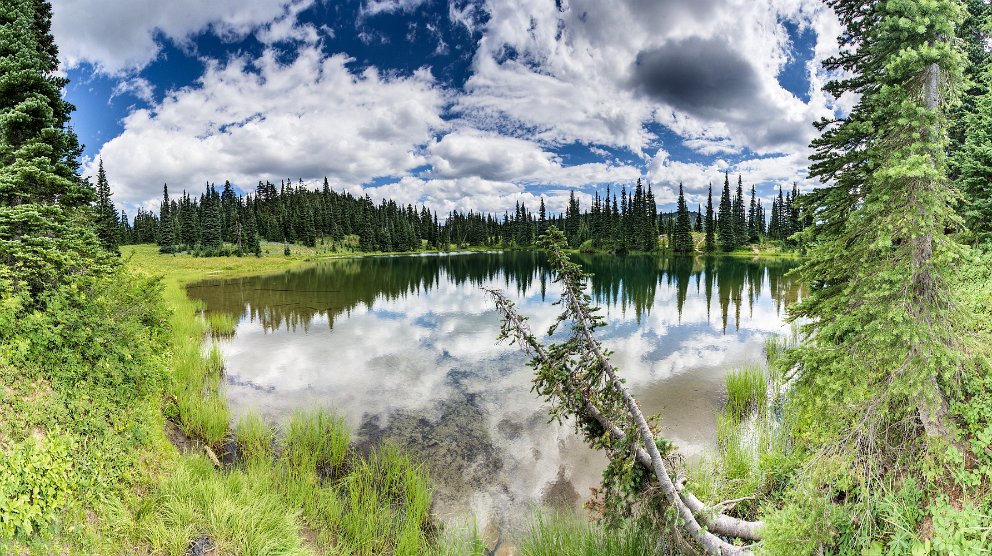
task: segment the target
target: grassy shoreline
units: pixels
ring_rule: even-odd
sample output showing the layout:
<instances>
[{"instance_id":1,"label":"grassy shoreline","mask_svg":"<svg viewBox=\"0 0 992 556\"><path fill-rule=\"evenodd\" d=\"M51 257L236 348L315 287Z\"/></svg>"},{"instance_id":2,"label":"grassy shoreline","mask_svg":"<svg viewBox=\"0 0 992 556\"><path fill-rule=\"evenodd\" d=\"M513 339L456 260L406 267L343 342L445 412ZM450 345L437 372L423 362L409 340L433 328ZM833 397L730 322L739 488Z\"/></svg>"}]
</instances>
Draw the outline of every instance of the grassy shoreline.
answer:
<instances>
[{"instance_id":1,"label":"grassy shoreline","mask_svg":"<svg viewBox=\"0 0 992 556\"><path fill-rule=\"evenodd\" d=\"M205 450L185 449L168 456L150 496L136 511L136 535L147 543L152 553L184 554L193 546L211 547L223 553L319 554L331 551L357 555L441 553L437 528L430 516L431 493L428 478L422 467L389 445L362 457L349 448L349 432L343 421L322 410L297 413L284 428L251 415L231 424L222 385L223 362L215 343L205 353L204 342L215 342L216 332L224 333L228 323L216 323L202 317L202 306L186 296L185 285L209 277L229 277L281 271L321 259L342 258L350 255L316 256L309 254L213 258L159 254L155 246L125 246L122 253L131 270L162 277L170 330L165 415L199 446L201 442L224 457L224 447L239 446L236 462L218 470Z\"/></svg>"}]
</instances>

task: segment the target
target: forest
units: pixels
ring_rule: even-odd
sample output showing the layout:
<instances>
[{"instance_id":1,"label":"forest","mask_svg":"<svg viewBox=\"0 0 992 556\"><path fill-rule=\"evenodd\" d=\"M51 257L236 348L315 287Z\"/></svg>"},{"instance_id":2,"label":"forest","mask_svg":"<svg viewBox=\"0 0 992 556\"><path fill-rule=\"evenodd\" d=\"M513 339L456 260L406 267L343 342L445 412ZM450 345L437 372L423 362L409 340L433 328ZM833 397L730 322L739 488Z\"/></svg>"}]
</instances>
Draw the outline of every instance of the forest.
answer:
<instances>
[{"instance_id":1,"label":"forest","mask_svg":"<svg viewBox=\"0 0 992 556\"><path fill-rule=\"evenodd\" d=\"M329 241L362 252L409 252L423 249L444 250L474 247L533 248L551 224L564 231L571 248L616 253L666 251L682 254L728 252L764 241L775 241L794 249L799 245L791 236L805 227L809 217L801 214L801 196L796 184L784 195L780 187L768 217L752 186L748 203L744 199L742 177L738 176L736 194L731 194L730 177L726 174L715 214L711 185L706 209L690 211L680 187L676 211L667 214L659 212L650 185L645 189L638 179L630 195L623 186L618 197L607 188L603 197L596 191L590 207L582 208L573 191L564 214L548 214L542 197L536 214L518 201L512 216L508 211L501 215L453 211L440 218L425 206L403 206L384 198L377 206L368 195L358 198L331 190L326 179L319 192L283 179L278 188L271 182L259 182L254 195L239 196L228 181L219 192L210 184L198 198L184 191L178 200L171 197L165 185L159 214L140 210L132 221L114 208L109 183L101 162L96 184L101 240L109 250L128 244L157 243L163 252L192 251L201 254L260 254L260 240L311 247ZM697 246L691 233L701 233L704 240Z\"/></svg>"},{"instance_id":2,"label":"forest","mask_svg":"<svg viewBox=\"0 0 992 556\"><path fill-rule=\"evenodd\" d=\"M659 212L651 185L614 186L583 208L574 193L563 215L519 204L511 215L434 211L334 190L265 181L243 196L229 183L194 194L163 189L160 214L141 210L132 221L115 207L103 162L94 183L82 176L80 141L73 131L48 0L0 0L0 552L15 554L492 554L495 546L480 530L444 528L432 514L432 487L423 465L394 445L358 450L343 419L327 409L297 411L279 427L254 414L235 420L225 398L225 362L216 340L234 333L236 313L252 312L240 298L212 316L186 293L191 281L269 273L277 286L291 282L280 274L316 259L292 253L298 246L331 245L346 254L483 248L540 250L543 275L559 298L549 333L535 332L511 292L484 285L503 342L526 353L533 371L531 395L608 462L589 506L595 525L538 517L517 544L525 554L979 555L992 553L992 60L992 8L983 0L827 0L842 25L840 54L823 61L833 77L822 89L835 98L854 98L849 112L817 121L809 177L821 183L807 191L782 187L768 209L727 172L717 199L691 210L680 187L675 212ZM793 334L766 337L760 361L727 374L713 457L692 465L633 394L607 342L610 322L595 303L622 290L639 318L647 314L662 276L674 277L671 326L681 321L689 282L706 289L704 312L715 292L725 335L730 311L742 312L746 282L728 279L734 271L748 274L747 284L760 284L765 267L721 269L731 258L666 258L661 254L727 254L770 242L801 253L797 269L773 284L773 313L784 305ZM498 273L462 270L451 261L424 263L427 278L400 274L379 290L354 275L320 307L287 306L277 288L260 328L328 313L327 327L380 296L395 298L435 286L442 272L479 285ZM623 255L610 264L585 261L605 278L590 285L581 250ZM647 265L648 285L612 274L625 266ZM262 257L263 241L284 246L284 252ZM526 286L538 270L535 261L520 278Z\"/></svg>"}]
</instances>

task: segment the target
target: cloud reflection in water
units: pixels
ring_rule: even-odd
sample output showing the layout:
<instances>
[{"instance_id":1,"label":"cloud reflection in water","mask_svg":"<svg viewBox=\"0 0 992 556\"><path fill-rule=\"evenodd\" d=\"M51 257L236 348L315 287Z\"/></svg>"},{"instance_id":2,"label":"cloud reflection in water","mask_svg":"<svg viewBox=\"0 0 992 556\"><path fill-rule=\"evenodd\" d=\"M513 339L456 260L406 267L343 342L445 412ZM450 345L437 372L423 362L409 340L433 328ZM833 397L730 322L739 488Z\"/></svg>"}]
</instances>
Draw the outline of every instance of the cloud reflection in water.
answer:
<instances>
[{"instance_id":1,"label":"cloud reflection in water","mask_svg":"<svg viewBox=\"0 0 992 556\"><path fill-rule=\"evenodd\" d=\"M537 501L579 506L597 480L606 460L583 444L570 425L548 424L546 408L530 390L531 371L517 348L496 342L500 317L479 287L484 285L504 288L538 332L547 329L559 311L553 303L561 290L545 272L542 255L529 252L440 256L382 257L331 261L281 274L201 283L190 287L190 296L204 300L209 312L226 312L240 319L235 336L220 344L226 362L227 392L235 417L252 410L279 421L298 408L326 406L344 416L365 442L394 441L428 462L438 493L437 511L443 519L473 511L480 523L509 521ZM647 413L660 413L664 432L689 456L702 453L714 444L714 416L722 403L724 374L735 365L760 358L764 337L788 331L782 320L784 305L797 297L798 287L783 275L790 263L644 257L581 256L580 260L593 277L590 292L603 309L608 324L600 334Z\"/></svg>"}]
</instances>

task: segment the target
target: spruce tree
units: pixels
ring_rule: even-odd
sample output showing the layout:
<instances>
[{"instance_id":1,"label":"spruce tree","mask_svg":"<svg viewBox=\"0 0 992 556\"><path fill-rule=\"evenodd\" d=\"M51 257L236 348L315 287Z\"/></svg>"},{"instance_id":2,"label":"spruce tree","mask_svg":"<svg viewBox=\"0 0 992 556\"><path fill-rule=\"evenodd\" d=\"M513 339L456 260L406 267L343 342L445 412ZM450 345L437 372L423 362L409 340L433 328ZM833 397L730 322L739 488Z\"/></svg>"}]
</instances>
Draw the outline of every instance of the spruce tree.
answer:
<instances>
[{"instance_id":1,"label":"spruce tree","mask_svg":"<svg viewBox=\"0 0 992 556\"><path fill-rule=\"evenodd\" d=\"M650 183L649 183L645 197L643 210L644 212L644 221L642 245L643 250L648 251L653 251L657 249L658 245L657 210L656 201Z\"/></svg>"},{"instance_id":2,"label":"spruce tree","mask_svg":"<svg viewBox=\"0 0 992 556\"><path fill-rule=\"evenodd\" d=\"M714 210L712 196L712 185L710 182L708 194L708 200L706 210L705 223L705 249L707 253L713 253L716 247L715 240L715 231L716 224L714 218Z\"/></svg>"},{"instance_id":3,"label":"spruce tree","mask_svg":"<svg viewBox=\"0 0 992 556\"><path fill-rule=\"evenodd\" d=\"M673 248L676 253L683 254L687 254L692 252L694 248L691 232L691 225L689 213L686 201L684 196L682 183L680 181L677 205L676 219L673 236Z\"/></svg>"},{"instance_id":4,"label":"spruce tree","mask_svg":"<svg viewBox=\"0 0 992 556\"><path fill-rule=\"evenodd\" d=\"M721 249L726 252L733 251L737 245L735 234L736 228L734 220L734 213L731 198L731 192L729 184L729 174L725 174L725 181L720 201L717 225L720 245Z\"/></svg>"},{"instance_id":5,"label":"spruce tree","mask_svg":"<svg viewBox=\"0 0 992 556\"><path fill-rule=\"evenodd\" d=\"M201 237L201 246L208 251L214 251L220 248L222 243L221 230L220 199L215 189L212 185L208 185L207 190L202 202L202 220L200 221Z\"/></svg>"},{"instance_id":6,"label":"spruce tree","mask_svg":"<svg viewBox=\"0 0 992 556\"><path fill-rule=\"evenodd\" d=\"M113 253L118 253L119 235L117 213L112 201L110 188L102 159L99 159L96 189L96 202L94 209L95 230L104 248Z\"/></svg>"},{"instance_id":7,"label":"spruce tree","mask_svg":"<svg viewBox=\"0 0 992 556\"><path fill-rule=\"evenodd\" d=\"M826 86L836 97L853 90L860 95L857 106L843 119L820 121L810 175L828 183L810 194L809 204L817 216L806 234L815 240L800 274L813 289L792 311L793 318L807 320L802 329L809 340L792 353L798 369L797 398L816 408L816 434L825 435L824 442L839 442L838 449L871 445L870 454L853 453L851 466L860 458L899 448L902 459L910 441L906 436L891 437L885 432L913 419L929 437L952 441L948 429L947 395L961 383L961 352L956 348L964 332L949 291L959 247L947 231L956 227L955 192L948 181L945 156L948 107L954 105L961 80L963 60L955 34L964 13L959 2L948 0L917 1L905 0L871 3L838 0L831 3L846 28L840 56L824 62L829 70L843 69L847 77ZM858 463L858 469L878 470L882 468Z\"/></svg>"},{"instance_id":8,"label":"spruce tree","mask_svg":"<svg viewBox=\"0 0 992 556\"><path fill-rule=\"evenodd\" d=\"M744 205L742 177L739 174L737 187L732 205L733 209L735 246L745 246L748 242L748 236L746 214L746 210Z\"/></svg>"},{"instance_id":9,"label":"spruce tree","mask_svg":"<svg viewBox=\"0 0 992 556\"><path fill-rule=\"evenodd\" d=\"M175 249L175 242L173 216L170 206L170 202L167 185L166 183L163 187L163 199L160 207L159 230L159 237L158 241L160 252L165 253L172 253Z\"/></svg>"},{"instance_id":10,"label":"spruce tree","mask_svg":"<svg viewBox=\"0 0 992 556\"><path fill-rule=\"evenodd\" d=\"M756 190L754 185L752 185L750 200L747 218L748 242L757 243L759 239L759 226L758 221L759 217L758 204L756 196Z\"/></svg>"},{"instance_id":11,"label":"spruce tree","mask_svg":"<svg viewBox=\"0 0 992 556\"><path fill-rule=\"evenodd\" d=\"M95 200L93 188L78 177L78 158L81 150L76 137L68 126L70 114L74 107L63 99L62 92L68 80L58 75L58 51L51 34L51 7L48 2L37 0L7 0L0 11L0 162L0 268L17 269L16 289L24 289L31 295L56 287L65 277L96 273L107 257L92 229L88 205Z\"/></svg>"},{"instance_id":12,"label":"spruce tree","mask_svg":"<svg viewBox=\"0 0 992 556\"><path fill-rule=\"evenodd\" d=\"M952 165L957 175L957 183L963 195L962 212L965 222L978 243L992 242L992 65L986 56L983 61L980 77L983 93L974 100L974 108L963 120L964 136L963 145L953 154Z\"/></svg>"}]
</instances>

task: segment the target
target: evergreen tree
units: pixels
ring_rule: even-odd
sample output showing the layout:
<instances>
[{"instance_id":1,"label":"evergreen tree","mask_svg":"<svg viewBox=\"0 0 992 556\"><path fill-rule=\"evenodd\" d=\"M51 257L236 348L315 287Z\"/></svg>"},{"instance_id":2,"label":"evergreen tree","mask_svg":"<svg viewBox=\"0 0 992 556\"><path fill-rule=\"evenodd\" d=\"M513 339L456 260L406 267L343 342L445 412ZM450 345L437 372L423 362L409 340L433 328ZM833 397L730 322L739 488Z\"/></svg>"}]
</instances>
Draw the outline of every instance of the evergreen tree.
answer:
<instances>
[{"instance_id":1,"label":"evergreen tree","mask_svg":"<svg viewBox=\"0 0 992 556\"><path fill-rule=\"evenodd\" d=\"M201 236L201 246L206 249L211 251L219 249L222 243L220 205L220 201L219 196L213 186L208 184L206 194L203 198L202 205L202 218L200 222Z\"/></svg>"},{"instance_id":2,"label":"evergreen tree","mask_svg":"<svg viewBox=\"0 0 992 556\"><path fill-rule=\"evenodd\" d=\"M721 249L726 252L733 251L737 245L735 234L736 228L734 220L734 212L731 199L731 192L729 184L729 174L725 174L725 181L723 190L720 201L717 225L720 245Z\"/></svg>"},{"instance_id":3,"label":"evergreen tree","mask_svg":"<svg viewBox=\"0 0 992 556\"><path fill-rule=\"evenodd\" d=\"M111 199L111 191L103 163L102 158L99 160L96 189L96 203L94 209L95 230L104 248L113 253L119 253L118 247L119 243L119 224L116 210Z\"/></svg>"},{"instance_id":4,"label":"evergreen tree","mask_svg":"<svg viewBox=\"0 0 992 556\"><path fill-rule=\"evenodd\" d=\"M566 211L564 229L566 235L570 243L573 247L577 246L576 242L577 238L579 223L579 216L580 208L574 190L570 192L568 205Z\"/></svg>"},{"instance_id":5,"label":"evergreen tree","mask_svg":"<svg viewBox=\"0 0 992 556\"><path fill-rule=\"evenodd\" d=\"M160 209L160 224L158 245L159 243L160 252L165 253L171 253L175 251L175 242L173 216L170 206L170 202L167 185L166 183L163 187L163 198Z\"/></svg>"},{"instance_id":6,"label":"evergreen tree","mask_svg":"<svg viewBox=\"0 0 992 556\"><path fill-rule=\"evenodd\" d=\"M755 243L759 241L759 229L758 218L759 220L758 204L756 196L756 190L754 185L752 185L749 207L747 215L748 242Z\"/></svg>"},{"instance_id":7,"label":"evergreen tree","mask_svg":"<svg viewBox=\"0 0 992 556\"><path fill-rule=\"evenodd\" d=\"M744 205L742 177L739 174L738 183L732 206L733 206L734 230L735 246L737 247L746 245L748 241L748 236L746 210Z\"/></svg>"},{"instance_id":8,"label":"evergreen tree","mask_svg":"<svg viewBox=\"0 0 992 556\"><path fill-rule=\"evenodd\" d=\"M691 253L694 249L689 212L684 196L682 183L680 181L677 205L676 221L674 226L673 241L673 248L676 253L683 254Z\"/></svg>"},{"instance_id":9,"label":"evergreen tree","mask_svg":"<svg viewBox=\"0 0 992 556\"><path fill-rule=\"evenodd\" d=\"M245 206L240 215L239 219L242 224L242 232L241 236L244 252L253 254L257 256L261 255L261 249L254 212L253 203L249 202Z\"/></svg>"},{"instance_id":10,"label":"evergreen tree","mask_svg":"<svg viewBox=\"0 0 992 556\"><path fill-rule=\"evenodd\" d=\"M122 209L120 212L118 233L119 245L126 245L135 243L133 236L133 230L125 210Z\"/></svg>"},{"instance_id":11,"label":"evergreen tree","mask_svg":"<svg viewBox=\"0 0 992 556\"><path fill-rule=\"evenodd\" d=\"M974 101L973 110L963 118L964 139L962 145L954 154L952 165L957 175L957 182L963 194L963 214L965 222L977 241L981 243L992 241L992 64L984 56L980 77L982 92Z\"/></svg>"},{"instance_id":12,"label":"evergreen tree","mask_svg":"<svg viewBox=\"0 0 992 556\"><path fill-rule=\"evenodd\" d=\"M93 188L78 177L79 143L68 125L73 106L64 100L62 92L67 80L58 74L58 52L51 34L51 5L40 0L7 0L0 11L0 161L0 268L18 269L15 290L24 289L31 295L53 288L66 277L84 273L93 274L106 255L92 229L89 206L95 199Z\"/></svg>"},{"instance_id":13,"label":"evergreen tree","mask_svg":"<svg viewBox=\"0 0 992 556\"><path fill-rule=\"evenodd\" d=\"M713 253L715 250L715 232L716 224L714 218L714 210L712 196L712 184L710 183L709 187L707 207L706 206L705 229L705 249L707 253Z\"/></svg>"},{"instance_id":14,"label":"evergreen tree","mask_svg":"<svg viewBox=\"0 0 992 556\"><path fill-rule=\"evenodd\" d=\"M916 1L893 0L875 3L836 1L831 3L846 28L840 55L825 62L828 70L844 70L845 78L826 86L836 96L852 90L860 95L857 105L844 119L820 121L810 175L829 183L810 194L809 203L817 216L809 233L815 240L800 273L812 288L809 295L792 308L794 318L807 319L803 331L812 341L802 345L792 354L799 370L796 393L818 408L816 434L843 434L844 439L859 438L872 447L868 457L897 447L903 459L911 441L901 434L891 447L887 431L913 419L927 435L949 441L947 393L961 386L959 340L965 333L948 289L959 248L947 231L957 224L952 205L956 195L946 176L947 108L953 106L962 76L963 58L954 35L964 13L959 3L951 0ZM885 467L858 463L857 475ZM824 442L838 441L838 454L848 446L843 439L825 438Z\"/></svg>"}]
</instances>

